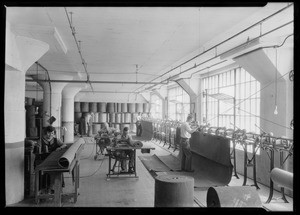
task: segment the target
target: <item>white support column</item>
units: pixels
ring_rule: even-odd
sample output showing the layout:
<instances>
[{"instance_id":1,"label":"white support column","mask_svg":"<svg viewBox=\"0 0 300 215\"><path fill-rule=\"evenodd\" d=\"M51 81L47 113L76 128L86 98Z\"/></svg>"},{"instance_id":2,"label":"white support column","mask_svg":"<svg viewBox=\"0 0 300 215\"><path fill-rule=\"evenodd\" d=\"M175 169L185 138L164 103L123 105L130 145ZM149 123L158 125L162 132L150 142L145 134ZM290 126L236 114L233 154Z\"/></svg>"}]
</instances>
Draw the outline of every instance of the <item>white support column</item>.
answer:
<instances>
[{"instance_id":1,"label":"white support column","mask_svg":"<svg viewBox=\"0 0 300 215\"><path fill-rule=\"evenodd\" d=\"M25 117L25 73L28 68L49 50L49 46L46 43L26 37L18 36L12 33L10 29L10 25L7 21L6 26L6 39L5 68L4 113L5 127L5 189L6 187L5 193L6 205L10 205L18 202L24 200L24 142L26 126Z\"/></svg>"},{"instance_id":2,"label":"white support column","mask_svg":"<svg viewBox=\"0 0 300 215\"><path fill-rule=\"evenodd\" d=\"M74 100L75 96L81 89L81 87L73 87L68 85L63 89L62 94L62 126L66 128L65 132L64 133L64 143L73 143L74 141Z\"/></svg>"}]
</instances>

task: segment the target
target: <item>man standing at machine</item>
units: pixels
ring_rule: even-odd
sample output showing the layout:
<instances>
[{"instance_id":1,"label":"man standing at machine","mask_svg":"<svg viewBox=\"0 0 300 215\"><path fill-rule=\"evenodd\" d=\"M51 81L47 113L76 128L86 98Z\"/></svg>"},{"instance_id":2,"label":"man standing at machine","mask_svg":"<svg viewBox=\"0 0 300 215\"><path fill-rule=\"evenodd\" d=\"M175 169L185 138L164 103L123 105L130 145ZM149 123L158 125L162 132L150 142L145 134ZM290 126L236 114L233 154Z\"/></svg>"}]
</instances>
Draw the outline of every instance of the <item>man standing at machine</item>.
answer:
<instances>
[{"instance_id":1,"label":"man standing at machine","mask_svg":"<svg viewBox=\"0 0 300 215\"><path fill-rule=\"evenodd\" d=\"M192 168L192 153L190 149L190 145L189 140L191 136L191 134L197 130L197 128L192 129L190 126L191 121L192 123L193 117L192 115L188 115L187 118L186 122L182 123L181 127L180 128L180 134L181 138L180 143L182 151L181 166L181 170L184 171L190 172L194 172L194 170Z\"/></svg>"}]
</instances>

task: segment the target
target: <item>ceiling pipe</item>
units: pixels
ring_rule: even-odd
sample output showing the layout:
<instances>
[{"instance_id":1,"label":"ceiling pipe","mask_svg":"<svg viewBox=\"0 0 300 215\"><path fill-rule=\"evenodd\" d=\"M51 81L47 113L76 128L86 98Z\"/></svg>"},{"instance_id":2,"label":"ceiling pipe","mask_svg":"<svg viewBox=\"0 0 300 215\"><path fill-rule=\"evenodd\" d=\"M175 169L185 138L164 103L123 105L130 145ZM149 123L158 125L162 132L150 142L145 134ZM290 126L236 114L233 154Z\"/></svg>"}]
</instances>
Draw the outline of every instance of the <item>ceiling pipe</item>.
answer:
<instances>
[{"instance_id":1,"label":"ceiling pipe","mask_svg":"<svg viewBox=\"0 0 300 215\"><path fill-rule=\"evenodd\" d=\"M294 4L292 3L290 4L289 4L285 7L272 14L257 22L248 27L234 35L226 39L210 48L186 61L182 63L168 71L157 77L151 80L151 82L169 73L185 64L206 53L216 48L226 42L247 31L248 30L260 24L288 8ZM134 91L136 91L142 87L144 86L141 86ZM187 71L195 67L195 66L193 67L188 69ZM265 33L264 35L266 35Z\"/></svg>"},{"instance_id":2,"label":"ceiling pipe","mask_svg":"<svg viewBox=\"0 0 300 215\"><path fill-rule=\"evenodd\" d=\"M131 82L113 81L89 81L90 83L101 84L146 84L163 84L165 85L169 83L168 81L164 82ZM50 80L50 82L70 83L87 83L87 81L85 80ZM48 82L48 80L44 80L42 79L36 80L26 79L26 82L34 82L38 81L43 82Z\"/></svg>"},{"instance_id":3,"label":"ceiling pipe","mask_svg":"<svg viewBox=\"0 0 300 215\"><path fill-rule=\"evenodd\" d=\"M65 11L69 24L70 28L76 44L78 50L82 63L83 66L87 76L87 80L83 83L89 83L91 87L91 88L93 92L93 88L91 83L89 79L89 75L87 71L86 64L85 60L84 60L81 52L81 48L79 46L77 39L75 35L76 34L75 29L75 27L73 27L70 19L68 15L68 13L66 7L64 7Z\"/></svg>"}]
</instances>

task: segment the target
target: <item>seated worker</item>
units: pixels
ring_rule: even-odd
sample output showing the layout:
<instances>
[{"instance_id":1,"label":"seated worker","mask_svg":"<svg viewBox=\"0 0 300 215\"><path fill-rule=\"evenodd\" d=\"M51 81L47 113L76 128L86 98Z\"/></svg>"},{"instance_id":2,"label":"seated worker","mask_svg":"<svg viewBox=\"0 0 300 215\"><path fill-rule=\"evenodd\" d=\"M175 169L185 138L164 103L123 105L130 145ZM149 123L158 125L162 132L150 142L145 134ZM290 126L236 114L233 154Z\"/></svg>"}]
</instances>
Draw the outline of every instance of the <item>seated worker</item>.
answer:
<instances>
[{"instance_id":1,"label":"seated worker","mask_svg":"<svg viewBox=\"0 0 300 215\"><path fill-rule=\"evenodd\" d=\"M128 134L128 127L125 127L123 130L122 134L121 134L118 139L118 136L115 142L115 146L122 145L129 146L133 146L132 139L131 135ZM128 171L129 173L133 173L135 171L133 170L134 164L134 151L132 150L117 150L120 154L119 156L122 158L126 158L128 155L129 159L129 167ZM126 171L126 159L122 160L121 166L122 172Z\"/></svg>"},{"instance_id":2,"label":"seated worker","mask_svg":"<svg viewBox=\"0 0 300 215\"><path fill-rule=\"evenodd\" d=\"M65 144L59 139L55 137L55 129L53 126L49 126L47 127L46 127L44 136L41 139L41 143L39 140L37 144L37 145L41 150L41 154L36 155L35 166L36 166L43 162L53 151L58 151L68 146ZM53 182L50 182L50 177L48 174L44 174L43 179L43 183L46 179L47 180L47 184L44 183L42 186L42 189L46 189L48 193L49 192L53 192L54 191L50 188L53 187Z\"/></svg>"}]
</instances>

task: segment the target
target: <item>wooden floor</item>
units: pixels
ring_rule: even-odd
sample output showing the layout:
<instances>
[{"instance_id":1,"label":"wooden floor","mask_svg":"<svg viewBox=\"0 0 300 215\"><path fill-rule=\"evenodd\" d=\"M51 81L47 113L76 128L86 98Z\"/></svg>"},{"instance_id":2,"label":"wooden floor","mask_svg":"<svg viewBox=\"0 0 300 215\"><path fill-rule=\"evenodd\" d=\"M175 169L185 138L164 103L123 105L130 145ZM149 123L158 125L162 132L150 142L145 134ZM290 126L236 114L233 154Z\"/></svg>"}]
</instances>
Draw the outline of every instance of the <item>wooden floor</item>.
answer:
<instances>
[{"instance_id":1,"label":"wooden floor","mask_svg":"<svg viewBox=\"0 0 300 215\"><path fill-rule=\"evenodd\" d=\"M96 154L96 146L92 137L82 137L84 138L75 137L75 141L85 141L84 149L81 154L80 169L80 183L78 200L75 204L72 199L63 199L62 207L75 207L86 208L90 207L97 208L154 208L154 186L155 180L137 157L137 172L138 178L125 178L121 176L108 179L106 175L108 171L108 156L99 155L95 161L94 157ZM271 211L293 211L293 198L286 196L289 203L284 203L279 192L275 191L273 200L269 204L265 204L269 194L269 188L259 183L260 190L257 190L265 209ZM174 153L174 149L154 141L143 141L144 145L154 147L156 149L151 151L149 155L165 155L172 154L178 157L178 149ZM23 201L12 205L8 205L8 207L53 207L51 199L37 204L36 205L33 198L28 198ZM207 191L202 189L195 188L194 193L194 208L206 208L206 197ZM64 179L66 185L62 192L67 192L73 190L71 175L64 173ZM233 176L229 186L241 186L243 182L243 176L239 175L239 179ZM140 150L137 150L137 156L142 155ZM252 185L252 180L248 179L248 183ZM197 167L193 168L197 171Z\"/></svg>"}]
</instances>

